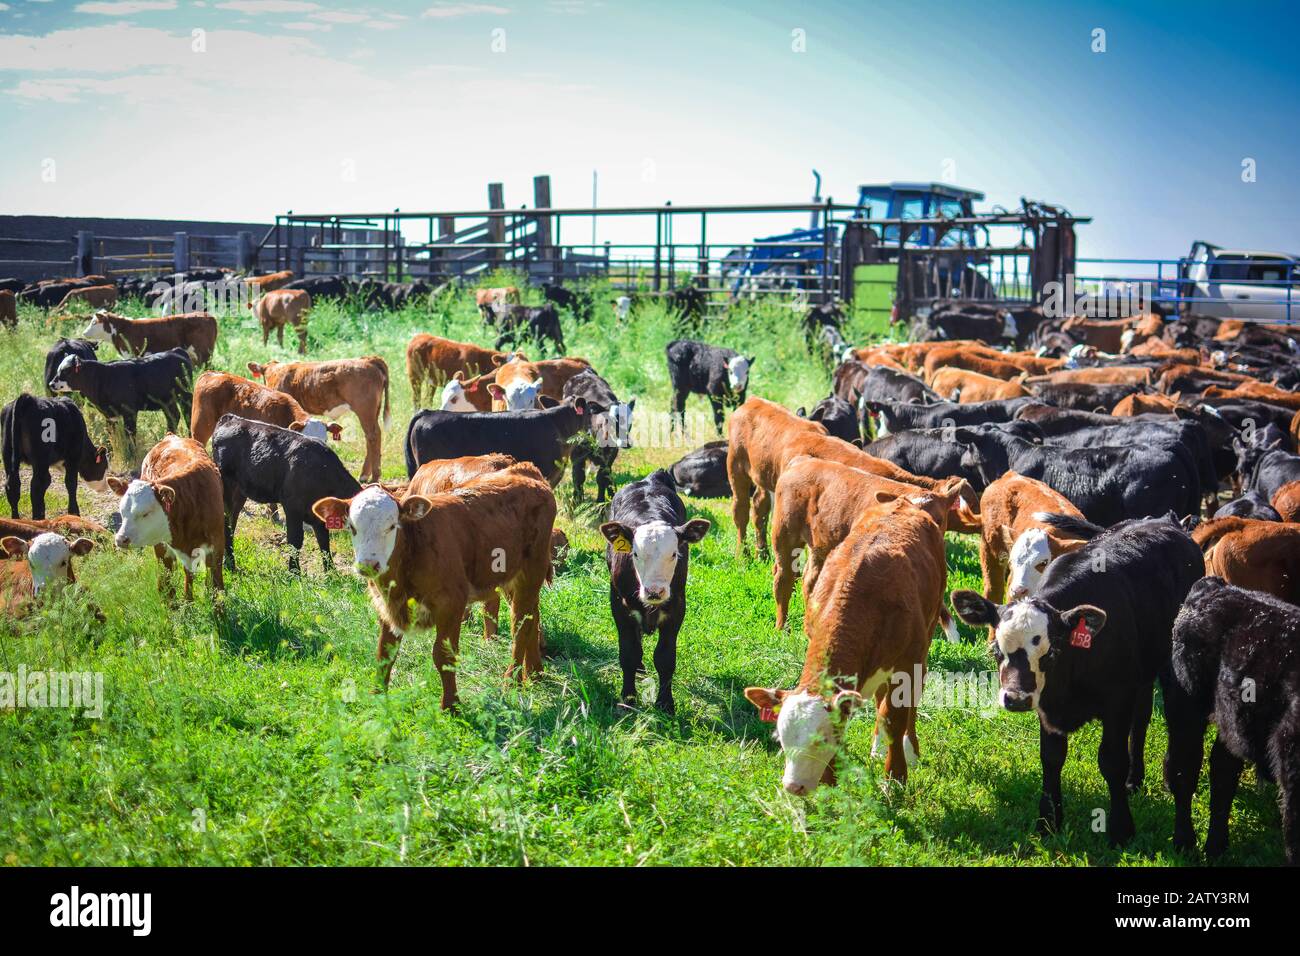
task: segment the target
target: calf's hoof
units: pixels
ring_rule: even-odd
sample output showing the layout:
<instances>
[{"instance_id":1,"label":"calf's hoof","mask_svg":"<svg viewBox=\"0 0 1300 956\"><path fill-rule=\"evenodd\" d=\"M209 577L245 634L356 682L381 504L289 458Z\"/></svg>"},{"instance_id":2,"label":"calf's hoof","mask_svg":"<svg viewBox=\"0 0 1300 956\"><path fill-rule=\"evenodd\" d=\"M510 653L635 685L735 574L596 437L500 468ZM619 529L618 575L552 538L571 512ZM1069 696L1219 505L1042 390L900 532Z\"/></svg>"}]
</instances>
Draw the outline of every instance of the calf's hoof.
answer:
<instances>
[{"instance_id":1,"label":"calf's hoof","mask_svg":"<svg viewBox=\"0 0 1300 956\"><path fill-rule=\"evenodd\" d=\"M1109 844L1116 847L1126 845L1135 835L1135 827L1131 817L1125 817L1121 819L1115 819L1112 812L1112 819L1108 833Z\"/></svg>"},{"instance_id":2,"label":"calf's hoof","mask_svg":"<svg viewBox=\"0 0 1300 956\"><path fill-rule=\"evenodd\" d=\"M656 709L665 714L671 716L675 715L675 704L671 696L667 697L662 697L656 700L655 705Z\"/></svg>"},{"instance_id":3,"label":"calf's hoof","mask_svg":"<svg viewBox=\"0 0 1300 956\"><path fill-rule=\"evenodd\" d=\"M1208 834L1204 847L1205 856L1210 859L1221 857L1226 852L1229 842L1226 830L1223 832L1212 832Z\"/></svg>"}]
</instances>

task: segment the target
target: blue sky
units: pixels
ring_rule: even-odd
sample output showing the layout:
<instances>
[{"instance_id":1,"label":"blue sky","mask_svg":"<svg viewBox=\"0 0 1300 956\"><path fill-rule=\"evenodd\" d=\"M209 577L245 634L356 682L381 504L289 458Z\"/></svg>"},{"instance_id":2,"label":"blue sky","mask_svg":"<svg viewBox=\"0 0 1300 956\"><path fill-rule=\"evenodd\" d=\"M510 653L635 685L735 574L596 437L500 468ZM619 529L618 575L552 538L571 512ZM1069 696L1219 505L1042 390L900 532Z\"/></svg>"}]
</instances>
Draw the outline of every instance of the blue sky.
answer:
<instances>
[{"instance_id":1,"label":"blue sky","mask_svg":"<svg viewBox=\"0 0 1300 956\"><path fill-rule=\"evenodd\" d=\"M281 211L480 208L488 180L504 181L508 206L531 203L531 176L550 172L556 205L588 205L595 170L599 170L601 204L714 203L806 200L813 166L824 174L824 192L849 202L861 181L952 179L1010 207L1023 196L1061 203L1096 220L1081 230L1081 252L1091 256L1169 257L1184 253L1194 237L1230 245L1300 252L1300 83L1295 12L1287 4L1157 3L748 3L516 0L368 3L285 0L6 1L0 4L0 208L7 212L267 220ZM1245 159L1255 160L1256 181L1241 181ZM1092 51L1096 29L1105 30L1105 52Z\"/></svg>"}]
</instances>

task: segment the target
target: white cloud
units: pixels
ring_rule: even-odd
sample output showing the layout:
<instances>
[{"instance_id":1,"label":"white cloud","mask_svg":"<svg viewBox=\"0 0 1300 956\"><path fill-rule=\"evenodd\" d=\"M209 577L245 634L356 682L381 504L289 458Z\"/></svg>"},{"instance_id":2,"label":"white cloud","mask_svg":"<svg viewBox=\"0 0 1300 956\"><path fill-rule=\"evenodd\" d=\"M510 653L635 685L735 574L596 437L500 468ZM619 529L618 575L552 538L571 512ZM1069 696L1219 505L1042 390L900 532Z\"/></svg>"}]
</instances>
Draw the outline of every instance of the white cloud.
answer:
<instances>
[{"instance_id":1,"label":"white cloud","mask_svg":"<svg viewBox=\"0 0 1300 956\"><path fill-rule=\"evenodd\" d=\"M365 28L382 31L396 29L400 24L391 21L379 20L369 20L364 23Z\"/></svg>"},{"instance_id":2,"label":"white cloud","mask_svg":"<svg viewBox=\"0 0 1300 956\"><path fill-rule=\"evenodd\" d=\"M175 10L177 5L174 0L112 0L112 2L89 2L78 4L73 12L111 16L128 16L144 12Z\"/></svg>"},{"instance_id":3,"label":"white cloud","mask_svg":"<svg viewBox=\"0 0 1300 956\"><path fill-rule=\"evenodd\" d=\"M227 0L214 5L219 9L225 9L248 14L281 13L307 13L321 9L317 3L300 0Z\"/></svg>"},{"instance_id":4,"label":"white cloud","mask_svg":"<svg viewBox=\"0 0 1300 956\"><path fill-rule=\"evenodd\" d=\"M44 36L0 35L0 76L7 70L35 73L3 91L18 99L69 102L92 96L120 97L138 105L170 105L179 102L193 103L196 113L205 107L220 115L239 109L243 96L255 101L269 89L296 100L325 101L340 95L352 96L387 92L389 84L342 60L329 57L307 38L237 31L209 30L204 54L192 52L190 33L176 35L157 29L115 24L107 26L58 31Z\"/></svg>"},{"instance_id":5,"label":"white cloud","mask_svg":"<svg viewBox=\"0 0 1300 956\"><path fill-rule=\"evenodd\" d=\"M331 11L309 14L312 19L328 23L345 24L360 23L370 18L365 14L342 11Z\"/></svg>"},{"instance_id":6,"label":"white cloud","mask_svg":"<svg viewBox=\"0 0 1300 956\"><path fill-rule=\"evenodd\" d=\"M507 8L493 5L474 3L460 3L440 2L422 12L422 18L451 18L476 15L507 15L511 11Z\"/></svg>"},{"instance_id":7,"label":"white cloud","mask_svg":"<svg viewBox=\"0 0 1300 956\"><path fill-rule=\"evenodd\" d=\"M332 29L328 24L322 24L306 21L295 21L282 24L285 29L307 32L315 32L328 31Z\"/></svg>"}]
</instances>

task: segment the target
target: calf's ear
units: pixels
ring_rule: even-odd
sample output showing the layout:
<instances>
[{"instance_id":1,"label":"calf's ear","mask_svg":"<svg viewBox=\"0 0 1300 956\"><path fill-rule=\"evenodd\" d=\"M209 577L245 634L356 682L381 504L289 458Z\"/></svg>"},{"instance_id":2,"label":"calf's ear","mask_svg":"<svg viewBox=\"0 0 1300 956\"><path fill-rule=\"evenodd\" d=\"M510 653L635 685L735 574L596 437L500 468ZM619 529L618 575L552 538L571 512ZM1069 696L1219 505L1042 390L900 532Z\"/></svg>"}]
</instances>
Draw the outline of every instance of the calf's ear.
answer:
<instances>
[{"instance_id":1,"label":"calf's ear","mask_svg":"<svg viewBox=\"0 0 1300 956\"><path fill-rule=\"evenodd\" d=\"M751 686L744 689L744 697L760 710L770 710L776 708L788 692L782 690Z\"/></svg>"},{"instance_id":2,"label":"calf's ear","mask_svg":"<svg viewBox=\"0 0 1300 956\"><path fill-rule=\"evenodd\" d=\"M857 707L865 703L865 699L858 691L848 690L837 692L832 701L832 708L837 711L842 719L847 719Z\"/></svg>"},{"instance_id":3,"label":"calf's ear","mask_svg":"<svg viewBox=\"0 0 1300 956\"><path fill-rule=\"evenodd\" d=\"M506 396L505 391L501 386L495 383L489 383L486 387L491 397L495 400L504 401Z\"/></svg>"},{"instance_id":4,"label":"calf's ear","mask_svg":"<svg viewBox=\"0 0 1300 956\"><path fill-rule=\"evenodd\" d=\"M709 520L696 518L689 521L682 526L678 526L675 530L681 538L689 543L696 543L703 539L712 525Z\"/></svg>"},{"instance_id":5,"label":"calf's ear","mask_svg":"<svg viewBox=\"0 0 1300 956\"><path fill-rule=\"evenodd\" d=\"M113 476L108 476L106 480L111 491L116 495L121 496L125 493L130 484L129 480L124 479Z\"/></svg>"},{"instance_id":6,"label":"calf's ear","mask_svg":"<svg viewBox=\"0 0 1300 956\"><path fill-rule=\"evenodd\" d=\"M1097 634L1106 623L1107 615L1105 611L1093 605L1080 605L1067 611L1061 612L1060 618L1067 630L1074 631L1081 624L1093 635Z\"/></svg>"},{"instance_id":7,"label":"calf's ear","mask_svg":"<svg viewBox=\"0 0 1300 956\"><path fill-rule=\"evenodd\" d=\"M418 521L427 515L431 509L433 503L427 498L420 495L409 495L400 502L399 514L401 521L406 522Z\"/></svg>"},{"instance_id":8,"label":"calf's ear","mask_svg":"<svg viewBox=\"0 0 1300 956\"><path fill-rule=\"evenodd\" d=\"M165 485L159 485L154 488L155 494L163 508L165 512L169 512L174 504L176 495L175 491L172 487Z\"/></svg>"},{"instance_id":9,"label":"calf's ear","mask_svg":"<svg viewBox=\"0 0 1300 956\"><path fill-rule=\"evenodd\" d=\"M300 433L304 430L305 422L292 422L288 427L289 430Z\"/></svg>"},{"instance_id":10,"label":"calf's ear","mask_svg":"<svg viewBox=\"0 0 1300 956\"><path fill-rule=\"evenodd\" d=\"M957 590L951 594L951 603L954 611L963 622L973 625L996 626L999 620L999 607L973 590Z\"/></svg>"},{"instance_id":11,"label":"calf's ear","mask_svg":"<svg viewBox=\"0 0 1300 956\"><path fill-rule=\"evenodd\" d=\"M350 504L350 501L333 497L327 497L317 500L312 507L312 513L331 530L338 530L344 528Z\"/></svg>"},{"instance_id":12,"label":"calf's ear","mask_svg":"<svg viewBox=\"0 0 1300 956\"><path fill-rule=\"evenodd\" d=\"M28 542L21 538L14 536L6 536L0 540L0 552L2 552L4 557L13 558L19 558L26 557Z\"/></svg>"},{"instance_id":13,"label":"calf's ear","mask_svg":"<svg viewBox=\"0 0 1300 956\"><path fill-rule=\"evenodd\" d=\"M626 526L616 521L609 521L600 525L601 534L614 546L614 551L626 553L632 551L632 534Z\"/></svg>"},{"instance_id":14,"label":"calf's ear","mask_svg":"<svg viewBox=\"0 0 1300 956\"><path fill-rule=\"evenodd\" d=\"M327 426L327 430L335 441L341 441L343 429L341 425L337 423L332 423Z\"/></svg>"},{"instance_id":15,"label":"calf's ear","mask_svg":"<svg viewBox=\"0 0 1300 956\"><path fill-rule=\"evenodd\" d=\"M95 545L92 539L81 537L71 542L69 546L71 553L77 556L84 556L90 552Z\"/></svg>"}]
</instances>

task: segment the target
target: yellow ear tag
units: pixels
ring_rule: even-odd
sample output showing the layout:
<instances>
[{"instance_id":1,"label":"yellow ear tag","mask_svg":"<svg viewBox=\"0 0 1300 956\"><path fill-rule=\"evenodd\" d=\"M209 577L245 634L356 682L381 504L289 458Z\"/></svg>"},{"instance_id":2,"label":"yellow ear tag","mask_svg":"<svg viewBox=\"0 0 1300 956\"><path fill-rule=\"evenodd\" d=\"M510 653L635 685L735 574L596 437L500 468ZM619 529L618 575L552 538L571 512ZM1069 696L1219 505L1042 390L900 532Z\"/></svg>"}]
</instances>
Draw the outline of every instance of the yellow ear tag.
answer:
<instances>
[{"instance_id":1,"label":"yellow ear tag","mask_svg":"<svg viewBox=\"0 0 1300 956\"><path fill-rule=\"evenodd\" d=\"M613 548L615 552L628 553L632 552L632 546L628 539L624 536L619 536L613 540Z\"/></svg>"}]
</instances>

